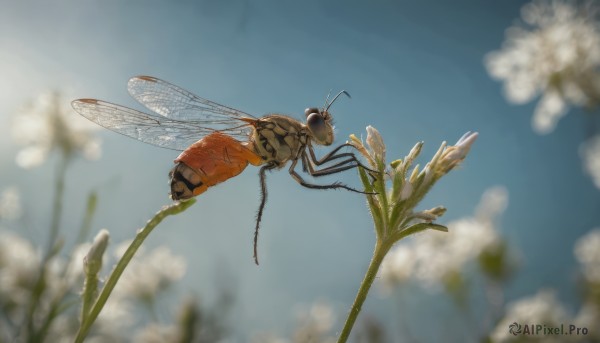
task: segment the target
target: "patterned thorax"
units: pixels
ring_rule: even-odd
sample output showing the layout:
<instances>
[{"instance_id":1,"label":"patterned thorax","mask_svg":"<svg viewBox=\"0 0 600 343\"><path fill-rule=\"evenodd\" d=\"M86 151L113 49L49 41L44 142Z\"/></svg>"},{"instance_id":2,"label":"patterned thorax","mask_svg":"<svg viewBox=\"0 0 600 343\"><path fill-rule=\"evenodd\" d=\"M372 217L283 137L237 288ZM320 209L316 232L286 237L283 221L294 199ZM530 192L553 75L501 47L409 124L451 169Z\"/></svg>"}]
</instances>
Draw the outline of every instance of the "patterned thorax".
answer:
<instances>
[{"instance_id":1,"label":"patterned thorax","mask_svg":"<svg viewBox=\"0 0 600 343\"><path fill-rule=\"evenodd\" d=\"M288 161L296 158L300 149L307 144L308 135L306 126L300 122L292 118L281 115L268 115L255 122L255 131L252 138L256 154L262 157L265 162L275 162L279 167L283 167Z\"/></svg>"}]
</instances>

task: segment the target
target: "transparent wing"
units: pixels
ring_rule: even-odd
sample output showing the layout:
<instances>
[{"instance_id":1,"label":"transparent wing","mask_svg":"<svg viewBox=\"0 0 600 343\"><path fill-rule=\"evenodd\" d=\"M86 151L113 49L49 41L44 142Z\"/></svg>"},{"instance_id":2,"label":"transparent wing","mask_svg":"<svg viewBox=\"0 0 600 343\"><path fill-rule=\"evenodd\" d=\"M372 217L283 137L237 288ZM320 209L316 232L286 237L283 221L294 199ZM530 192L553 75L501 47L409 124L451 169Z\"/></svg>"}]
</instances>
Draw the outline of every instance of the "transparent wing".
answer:
<instances>
[{"instance_id":1,"label":"transparent wing","mask_svg":"<svg viewBox=\"0 0 600 343\"><path fill-rule=\"evenodd\" d=\"M184 121L141 112L130 108L95 99L79 99L72 102L73 108L84 117L110 130L156 146L177 150L184 150L190 145L206 135L217 130L213 127L206 127L207 121ZM253 129L248 122L237 119L237 126L229 125L219 130L241 141L247 140L249 132Z\"/></svg>"},{"instance_id":2,"label":"transparent wing","mask_svg":"<svg viewBox=\"0 0 600 343\"><path fill-rule=\"evenodd\" d=\"M206 126L214 127L214 125L226 126L231 125L236 126L235 122L241 119L256 119L254 116L200 97L175 85L151 76L138 76L130 79L128 83L128 90L132 97L140 103L152 111L168 118L176 119L186 121L194 121L200 123L206 123Z\"/></svg>"}]
</instances>

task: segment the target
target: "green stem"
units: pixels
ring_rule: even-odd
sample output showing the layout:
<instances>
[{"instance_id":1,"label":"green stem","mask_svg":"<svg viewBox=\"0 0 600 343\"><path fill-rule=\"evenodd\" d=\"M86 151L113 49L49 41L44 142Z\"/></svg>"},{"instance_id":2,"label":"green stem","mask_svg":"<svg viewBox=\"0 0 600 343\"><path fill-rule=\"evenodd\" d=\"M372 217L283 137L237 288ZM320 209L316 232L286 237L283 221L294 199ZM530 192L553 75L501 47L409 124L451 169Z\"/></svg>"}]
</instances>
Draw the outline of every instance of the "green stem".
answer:
<instances>
[{"instance_id":1,"label":"green stem","mask_svg":"<svg viewBox=\"0 0 600 343\"><path fill-rule=\"evenodd\" d=\"M57 177L55 187L55 194L54 198L51 222L50 233L45 259L48 260L54 253L56 241L58 237L61 216L63 204L63 199L65 179L68 163L70 159L68 155L63 155L61 161L58 166Z\"/></svg>"},{"instance_id":2,"label":"green stem","mask_svg":"<svg viewBox=\"0 0 600 343\"><path fill-rule=\"evenodd\" d=\"M85 321L95 298L97 294L98 284L99 281L97 273L89 274L86 273L84 284L84 290L82 294L82 304L81 317L82 321Z\"/></svg>"},{"instance_id":3,"label":"green stem","mask_svg":"<svg viewBox=\"0 0 600 343\"><path fill-rule=\"evenodd\" d=\"M27 314L27 323L28 341L33 342L38 340L38 333L35 327L34 320L34 315L38 307L39 302L45 289L46 270L48 262L56 252L56 242L58 235L62 210L63 199L65 179L66 172L69 160L69 156L63 155L57 167L54 196L49 239L48 239L46 251L40 265L38 277L32 288L31 300Z\"/></svg>"},{"instance_id":4,"label":"green stem","mask_svg":"<svg viewBox=\"0 0 600 343\"><path fill-rule=\"evenodd\" d=\"M92 220L94 216L97 206L98 199L96 191L91 191L88 196L84 218L81 225L76 241L75 241L77 245L83 243L87 238L91 229Z\"/></svg>"},{"instance_id":5,"label":"green stem","mask_svg":"<svg viewBox=\"0 0 600 343\"><path fill-rule=\"evenodd\" d=\"M174 215L184 211L196 202L194 198L183 202L177 203L164 207L151 219L146 224L136 235L136 236L121 258L108 278L98 298L92 307L90 311L83 321L79 329L75 342L80 343L84 340L94 322L100 313L120 277L128 264L131 260L142 243L156 226L166 217L170 215Z\"/></svg>"},{"instance_id":6,"label":"green stem","mask_svg":"<svg viewBox=\"0 0 600 343\"><path fill-rule=\"evenodd\" d=\"M375 230L378 238L384 236L383 215L381 209L378 202L376 202L375 195L367 195L367 199L368 203L375 226ZM367 174L363 168L359 168L358 171L366 192L372 193L375 191L370 182L369 178Z\"/></svg>"},{"instance_id":7,"label":"green stem","mask_svg":"<svg viewBox=\"0 0 600 343\"><path fill-rule=\"evenodd\" d=\"M378 240L375 247L374 253L364 278L361 284L356 297L347 318L344 326L337 342L342 343L346 342L349 337L352 328L361 310L363 304L385 256L392 245Z\"/></svg>"}]
</instances>

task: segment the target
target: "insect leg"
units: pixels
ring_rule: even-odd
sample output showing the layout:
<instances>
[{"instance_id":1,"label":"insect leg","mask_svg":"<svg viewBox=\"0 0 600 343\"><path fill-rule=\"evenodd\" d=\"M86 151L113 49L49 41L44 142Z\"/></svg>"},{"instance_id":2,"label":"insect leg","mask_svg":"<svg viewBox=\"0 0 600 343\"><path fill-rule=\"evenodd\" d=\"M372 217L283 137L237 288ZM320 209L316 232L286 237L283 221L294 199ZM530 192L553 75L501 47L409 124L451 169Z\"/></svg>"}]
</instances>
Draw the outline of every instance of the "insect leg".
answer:
<instances>
[{"instance_id":1,"label":"insect leg","mask_svg":"<svg viewBox=\"0 0 600 343\"><path fill-rule=\"evenodd\" d=\"M262 167L259 172L260 179L261 193L261 200L258 212L257 213L256 224L254 238L254 259L257 266L259 263L257 253L258 234L260 223L265 205L266 205L267 196L266 179L266 171L271 170L277 167L273 162L272 164L268 164Z\"/></svg>"},{"instance_id":2,"label":"insect leg","mask_svg":"<svg viewBox=\"0 0 600 343\"><path fill-rule=\"evenodd\" d=\"M341 183L337 182L327 185L318 185L309 183L304 180L295 170L296 165L298 161L298 159L293 160L289 170L290 175L301 185L308 188L315 189L338 189L340 188L359 193L364 194L367 193L352 188L345 185ZM302 161L303 165L305 163L305 159L303 157Z\"/></svg>"},{"instance_id":3,"label":"insect leg","mask_svg":"<svg viewBox=\"0 0 600 343\"><path fill-rule=\"evenodd\" d=\"M333 156L338 156L340 155L335 155L338 151L345 147L351 147L355 148L352 144L348 143L344 143L329 152L324 156L320 159L317 159L314 152L312 144L308 144L308 147L311 153L311 155L315 163L315 164L320 165L327 162L327 161L338 158L339 157L335 157L331 158Z\"/></svg>"},{"instance_id":4,"label":"insect leg","mask_svg":"<svg viewBox=\"0 0 600 343\"><path fill-rule=\"evenodd\" d=\"M331 174L339 172L357 167L355 160L351 159L352 158L337 163L331 166L324 168L320 170L316 170L316 169L306 152L303 152L301 156L302 160L303 170L312 176L317 177ZM351 165L347 165L351 163Z\"/></svg>"},{"instance_id":5,"label":"insect leg","mask_svg":"<svg viewBox=\"0 0 600 343\"><path fill-rule=\"evenodd\" d=\"M316 157L313 146L309 144L308 148L310 159L315 165L319 166L339 158L348 157L352 160L356 162L358 166L362 167L362 168L374 173L377 173L377 171L371 169L362 164L353 153L343 153L335 154L342 148L347 146L355 148L352 144L348 143L344 143L331 151L324 156L320 160Z\"/></svg>"},{"instance_id":6,"label":"insect leg","mask_svg":"<svg viewBox=\"0 0 600 343\"><path fill-rule=\"evenodd\" d=\"M307 155L303 153L303 159L302 163L307 166L307 173L314 177L318 177L337 173L357 167L354 160L350 159L337 163L334 165L318 170L316 170L310 161Z\"/></svg>"}]
</instances>

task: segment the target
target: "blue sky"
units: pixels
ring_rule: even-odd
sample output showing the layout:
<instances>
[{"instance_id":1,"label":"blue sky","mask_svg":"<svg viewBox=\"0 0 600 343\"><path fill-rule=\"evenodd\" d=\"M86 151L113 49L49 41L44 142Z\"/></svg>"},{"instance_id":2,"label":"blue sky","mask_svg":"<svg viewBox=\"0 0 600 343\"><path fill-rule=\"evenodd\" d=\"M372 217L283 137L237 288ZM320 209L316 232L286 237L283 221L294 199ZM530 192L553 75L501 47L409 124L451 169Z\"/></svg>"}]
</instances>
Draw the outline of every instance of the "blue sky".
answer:
<instances>
[{"instance_id":1,"label":"blue sky","mask_svg":"<svg viewBox=\"0 0 600 343\"><path fill-rule=\"evenodd\" d=\"M151 1L16 2L2 1L0 15L0 190L15 183L22 191L27 213L25 234L42 242L51 202L54 159L32 171L22 171L13 162L17 150L8 133L10 118L20 105L47 89L65 90L74 97L94 97L137 107L127 93L126 82L130 76L145 74L160 77L207 98L259 116L268 113L284 113L302 119L304 107L321 106L328 91L347 90L353 99L339 99L333 107L338 144L344 142L349 134L364 135L367 124L378 128L387 143L389 159L402 158L418 140L425 141L422 162L434 153L443 139L454 143L465 131L479 130L480 136L464 165L442 180L423 202L423 208L442 204L449 208L441 223L470 214L486 188L502 184L509 190L510 204L502 219L502 234L521 251L522 269L506 291L508 299L532 294L541 287L557 288L561 300L576 308L576 272L572 249L576 238L600 224L600 194L582 169L577 147L585 138L586 121L582 111L573 109L550 135L535 135L530 124L534 103L514 107L502 97L501 84L489 78L482 61L486 53L500 48L506 28L518 18L523 1L375 1L371 2L215 1ZM284 333L293 325L292 306L321 299L331 301L342 317L353 299L372 252L374 234L363 196L341 191L320 192L302 188L284 171L268 174L269 197L260 238L261 267L255 267L251 258L254 213L258 205L258 168L248 168L243 174L203 194L193 208L169 221L149 238L148 245L166 244L189 260L188 274L177 290L211 299L215 293L215 276L222 268L232 275L238 305L234 316L239 337L260 330L274 330ZM177 153L148 145L102 130L103 156L99 162L77 161L68 172L65 232L78 227L87 191L97 188L100 201L94 229L108 228L114 243L130 237L159 207L169 202L166 176ZM383 317L392 311L389 301L373 293L364 310ZM331 178L359 187L359 179L352 171Z\"/></svg>"}]
</instances>

